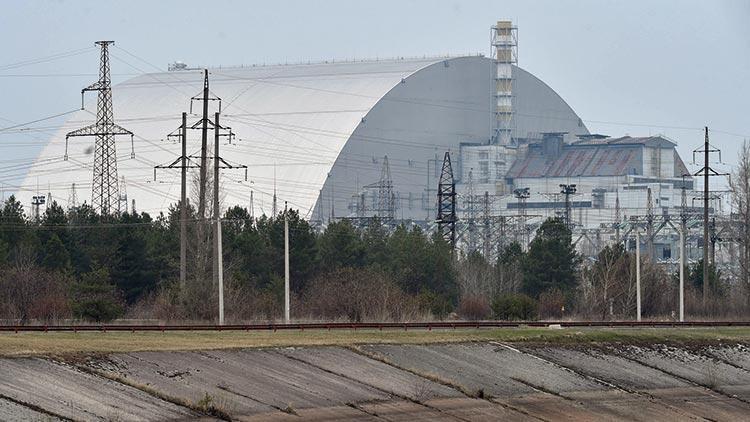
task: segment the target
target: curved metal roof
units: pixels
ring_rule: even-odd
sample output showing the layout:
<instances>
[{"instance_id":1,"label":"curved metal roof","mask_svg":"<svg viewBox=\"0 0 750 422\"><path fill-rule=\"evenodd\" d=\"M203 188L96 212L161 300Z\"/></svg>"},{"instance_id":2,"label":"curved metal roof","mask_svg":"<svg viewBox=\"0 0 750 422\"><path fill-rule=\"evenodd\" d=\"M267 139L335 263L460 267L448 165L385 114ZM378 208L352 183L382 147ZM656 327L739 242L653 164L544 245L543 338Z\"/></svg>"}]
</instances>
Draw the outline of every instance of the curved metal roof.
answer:
<instances>
[{"instance_id":1,"label":"curved metal roof","mask_svg":"<svg viewBox=\"0 0 750 422\"><path fill-rule=\"evenodd\" d=\"M486 94L471 104L456 102L451 105L456 116L477 112L487 114L487 124L473 134L481 138L489 129L492 80L483 80L493 61L480 57L372 61L224 68L210 69L210 91L222 99L222 125L230 125L238 138L229 145L222 141L221 156L231 162L249 166L248 182L241 171L226 170L222 172L224 205L249 205L251 189L254 193L255 213L269 213L275 185L281 209L285 200L309 216L329 175L353 134L369 119L368 114L377 106L396 109L389 100L398 86L421 70L454 63L466 63L471 74L461 76L473 80L478 87L487 86ZM129 197L136 199L138 210L153 213L164 210L179 198L179 170L159 170L155 182L153 166L173 161L180 153L180 145L165 139L167 134L180 126L180 112L189 110L190 98L202 90L202 71L176 71L141 75L113 87L115 122L135 133L135 158L131 160L129 140L124 137L117 139L119 177L124 175ZM72 183L76 183L79 201L90 200L92 151L93 138L70 138L69 160L63 161L66 132L93 121L97 104L91 100L84 111L74 114L48 143L17 190L22 201L27 204L37 185L52 192L53 199L66 204ZM550 131L555 129L588 133L577 116L552 90L525 71L518 71L518 130ZM398 98L397 102L408 102L416 113L431 113L430 95L446 88L431 82L432 78L412 79L419 82L408 98ZM393 143L408 142L410 134L371 139L378 156L387 155ZM189 131L188 154L196 155L200 148L200 131ZM201 117L191 113L187 118L190 125ZM413 179L423 182L423 173L414 171ZM217 111L218 104L211 102L210 113ZM459 141L465 140L455 135L456 151ZM199 112L200 104L194 104L193 112ZM209 145L213 145L213 136L209 133ZM419 114L412 117L418 120L424 117ZM350 193L341 190L342 197Z\"/></svg>"}]
</instances>

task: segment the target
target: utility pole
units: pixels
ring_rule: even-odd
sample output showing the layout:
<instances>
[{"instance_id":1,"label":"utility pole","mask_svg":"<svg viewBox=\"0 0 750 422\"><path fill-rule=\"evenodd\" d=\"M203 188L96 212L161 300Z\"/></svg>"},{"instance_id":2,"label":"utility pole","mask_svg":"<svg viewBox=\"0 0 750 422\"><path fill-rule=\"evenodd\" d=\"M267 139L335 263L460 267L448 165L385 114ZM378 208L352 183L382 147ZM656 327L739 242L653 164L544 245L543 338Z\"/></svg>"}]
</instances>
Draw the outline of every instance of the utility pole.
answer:
<instances>
[{"instance_id":1,"label":"utility pole","mask_svg":"<svg viewBox=\"0 0 750 422\"><path fill-rule=\"evenodd\" d=\"M166 136L168 138L181 138L181 156L168 164L154 166L154 180L156 180L156 169L181 169L180 232L181 241L180 248L180 284L183 289L186 283L187 259L187 222L188 218L187 181L187 169L194 168L200 169L199 190L199 204L198 217L199 238L203 238L202 233L204 229L206 210L206 202L208 134L209 126L213 127L215 132L214 177L214 242L213 279L215 283L223 285L221 246L221 233L220 210L218 206L218 169L228 169L245 168L245 180L247 180L247 166L229 164L218 155L219 149L219 137L226 136L230 142L234 134L229 127L220 126L219 117L221 110L221 98L210 95L209 87L208 70L204 68L204 80L202 93L190 98L190 114L192 114L193 101L201 101L203 111L202 118L188 127L187 120L187 113L182 113L181 127ZM201 129L201 152L199 157L187 155L187 129ZM208 117L208 101L218 101L218 111L215 115L215 121L211 122ZM220 320L223 321L223 287L220 291ZM199 164L194 163L193 158L200 158ZM221 135L220 130L225 130L229 132Z\"/></svg>"},{"instance_id":2,"label":"utility pole","mask_svg":"<svg viewBox=\"0 0 750 422\"><path fill-rule=\"evenodd\" d=\"M680 322L684 322L684 290L685 264L686 266L685 257L688 213L687 208L687 198L684 177L687 175L683 175L683 181L681 189L681 199L680 222L680 257L679 280L680 284L679 289L679 314Z\"/></svg>"},{"instance_id":3,"label":"utility pole","mask_svg":"<svg viewBox=\"0 0 750 422\"><path fill-rule=\"evenodd\" d=\"M709 240L709 170L709 142L708 127L705 127L704 152L704 206L703 215L704 227L703 248L703 305L705 307L709 291Z\"/></svg>"},{"instance_id":4,"label":"utility pole","mask_svg":"<svg viewBox=\"0 0 750 422\"><path fill-rule=\"evenodd\" d=\"M490 263L491 245L492 241L490 207L489 192L485 190L483 198L483 254L486 260Z\"/></svg>"},{"instance_id":5,"label":"utility pole","mask_svg":"<svg viewBox=\"0 0 750 422\"><path fill-rule=\"evenodd\" d=\"M181 188L180 211L180 288L184 289L186 285L187 259L187 169L187 113L182 112L181 137L181 155L180 159L181 163Z\"/></svg>"},{"instance_id":6,"label":"utility pole","mask_svg":"<svg viewBox=\"0 0 750 422\"><path fill-rule=\"evenodd\" d=\"M244 168L246 173L245 178L247 178L247 166L243 165L231 165L221 158L220 153L220 136L227 136L230 140L234 135L229 127L223 127L220 123L220 112L216 112L214 118L214 152L213 156L214 164L213 180L214 179L213 193L214 241L214 250L213 269L214 279L218 287L219 311L219 324L224 325L224 319L223 253L222 242L221 210L219 201L220 185L220 177L219 170L223 168ZM229 134L223 135L219 132L223 129L229 130Z\"/></svg>"},{"instance_id":7,"label":"utility pole","mask_svg":"<svg viewBox=\"0 0 750 422\"><path fill-rule=\"evenodd\" d=\"M219 271L218 276L218 283L219 295L218 299L219 303L219 324L222 325L224 324L224 309L223 274L223 257L222 238L221 217L216 221L217 227L216 235L218 248L217 249L217 258Z\"/></svg>"},{"instance_id":8,"label":"utility pole","mask_svg":"<svg viewBox=\"0 0 750 422\"><path fill-rule=\"evenodd\" d=\"M468 175L468 186L465 200L465 204L467 221L467 227L466 231L468 235L467 244L467 255L473 253L476 249L477 245L476 232L476 216L477 212L476 207L476 198L473 177L473 169L470 169Z\"/></svg>"},{"instance_id":9,"label":"utility pole","mask_svg":"<svg viewBox=\"0 0 750 422\"><path fill-rule=\"evenodd\" d=\"M616 242L619 245L621 240L620 233L621 213L619 196L619 192L616 192L615 205L615 221L614 226L615 230Z\"/></svg>"},{"instance_id":10,"label":"utility pole","mask_svg":"<svg viewBox=\"0 0 750 422\"><path fill-rule=\"evenodd\" d=\"M101 47L99 74L99 80L81 91L82 100L81 109L84 109L83 100L84 93L88 91L98 91L97 104L97 114L95 123L67 133L64 160L68 159L68 139L72 137L85 136L95 136L92 193L92 207L102 215L107 215L120 212L120 201L118 185L117 162L115 139L115 135L131 135L131 158L134 158L133 133L114 123L110 73L110 65L108 47L115 41L98 41L94 43Z\"/></svg>"},{"instance_id":11,"label":"utility pole","mask_svg":"<svg viewBox=\"0 0 750 422\"><path fill-rule=\"evenodd\" d=\"M680 257L679 280L679 321L682 322L684 321L684 278L685 256L685 231L684 226L681 225L680 230Z\"/></svg>"},{"instance_id":12,"label":"utility pole","mask_svg":"<svg viewBox=\"0 0 750 422\"><path fill-rule=\"evenodd\" d=\"M205 207L206 197L205 199L207 176L206 172L207 168L207 141L208 119L209 84L208 74L208 70L204 68L204 78L203 93L201 98L203 111L201 120L202 124L200 165L199 188L199 201L198 218L202 221L205 217ZM192 99L191 97L191 107L192 105Z\"/></svg>"},{"instance_id":13,"label":"utility pole","mask_svg":"<svg viewBox=\"0 0 750 422\"><path fill-rule=\"evenodd\" d=\"M220 166L219 157L220 133L219 112L215 113L214 128L214 165L213 180L214 184L213 189L213 204L214 234L213 238L214 242L214 255L213 264L214 281L218 287L219 305L219 323L223 325L223 316L224 312L223 301L223 274L221 250L221 228L220 221L221 215L219 201L219 164Z\"/></svg>"},{"instance_id":14,"label":"utility pole","mask_svg":"<svg viewBox=\"0 0 750 422\"><path fill-rule=\"evenodd\" d=\"M273 171L274 173L273 183L273 187L272 208L272 217L275 218L278 212L277 203L276 177L276 165L274 161Z\"/></svg>"},{"instance_id":15,"label":"utility pole","mask_svg":"<svg viewBox=\"0 0 750 422\"><path fill-rule=\"evenodd\" d=\"M637 290L636 294L637 308L637 321L641 321L641 275L640 252L640 233L636 228L636 286Z\"/></svg>"},{"instance_id":16,"label":"utility pole","mask_svg":"<svg viewBox=\"0 0 750 422\"><path fill-rule=\"evenodd\" d=\"M289 249L289 236L288 213L287 204L285 200L284 221L284 241L285 249L284 253L285 271L284 298L284 321L287 325L290 321L290 272Z\"/></svg>"},{"instance_id":17,"label":"utility pole","mask_svg":"<svg viewBox=\"0 0 750 422\"><path fill-rule=\"evenodd\" d=\"M707 126L705 128L703 150L699 148L693 151L693 161L695 161L695 153L703 153L703 159L704 163L703 167L694 174L694 176L704 176L703 197L704 204L703 215L703 304L705 307L709 294L709 250L710 246L709 221L709 191L709 176L725 176L729 174L725 173L719 173L709 166L709 154L714 152L719 154L719 161L721 161L721 150L711 147L709 141L709 130Z\"/></svg>"},{"instance_id":18,"label":"utility pole","mask_svg":"<svg viewBox=\"0 0 750 422\"><path fill-rule=\"evenodd\" d=\"M181 156L168 164L162 165L158 165L154 167L154 180L156 180L156 173L157 169L181 169L181 187L180 210L180 289L186 288L187 259L187 222L188 218L187 185L187 169L194 168L199 168L200 166L194 163L187 154L187 113L183 112L181 125L177 130L167 135L167 138L179 138L181 143Z\"/></svg>"},{"instance_id":19,"label":"utility pole","mask_svg":"<svg viewBox=\"0 0 750 422\"><path fill-rule=\"evenodd\" d=\"M649 259L654 260L655 257L653 240L654 236L654 221L653 204L653 200L652 191L650 187L647 190L647 203L646 226L646 234L647 240L646 244L647 248L647 255Z\"/></svg>"}]
</instances>

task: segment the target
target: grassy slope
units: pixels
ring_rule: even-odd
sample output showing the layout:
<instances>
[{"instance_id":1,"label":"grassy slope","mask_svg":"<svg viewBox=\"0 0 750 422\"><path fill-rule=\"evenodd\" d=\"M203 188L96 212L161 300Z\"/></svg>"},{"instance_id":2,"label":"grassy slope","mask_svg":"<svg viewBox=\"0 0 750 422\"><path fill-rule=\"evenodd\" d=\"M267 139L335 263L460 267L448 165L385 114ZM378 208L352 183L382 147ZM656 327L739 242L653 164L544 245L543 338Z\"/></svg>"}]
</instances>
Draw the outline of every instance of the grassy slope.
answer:
<instances>
[{"instance_id":1,"label":"grassy slope","mask_svg":"<svg viewBox=\"0 0 750 422\"><path fill-rule=\"evenodd\" d=\"M191 350L202 350L228 348L340 345L348 345L368 343L399 343L404 344L485 341L571 343L600 342L712 342L719 341L750 342L750 328L669 328L607 329L603 328L583 329L510 328L506 329L481 329L389 331L366 330L350 331L336 331L316 330L280 332L245 332L239 331L217 332L114 332L100 333L94 332L72 333L0 333L0 356L35 356L142 351Z\"/></svg>"}]
</instances>

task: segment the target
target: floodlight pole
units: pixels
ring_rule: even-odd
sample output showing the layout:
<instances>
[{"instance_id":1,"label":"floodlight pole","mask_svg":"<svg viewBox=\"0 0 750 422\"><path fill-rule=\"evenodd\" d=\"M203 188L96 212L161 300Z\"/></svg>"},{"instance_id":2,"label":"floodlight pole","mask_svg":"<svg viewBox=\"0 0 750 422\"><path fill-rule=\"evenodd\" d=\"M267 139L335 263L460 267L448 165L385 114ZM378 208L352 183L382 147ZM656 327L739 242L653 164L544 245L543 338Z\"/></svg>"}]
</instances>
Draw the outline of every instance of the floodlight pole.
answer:
<instances>
[{"instance_id":1,"label":"floodlight pole","mask_svg":"<svg viewBox=\"0 0 750 422\"><path fill-rule=\"evenodd\" d=\"M290 321L290 273L289 250L289 235L288 214L287 205L285 201L284 222L284 254L285 272L284 295L284 321L287 325Z\"/></svg>"}]
</instances>

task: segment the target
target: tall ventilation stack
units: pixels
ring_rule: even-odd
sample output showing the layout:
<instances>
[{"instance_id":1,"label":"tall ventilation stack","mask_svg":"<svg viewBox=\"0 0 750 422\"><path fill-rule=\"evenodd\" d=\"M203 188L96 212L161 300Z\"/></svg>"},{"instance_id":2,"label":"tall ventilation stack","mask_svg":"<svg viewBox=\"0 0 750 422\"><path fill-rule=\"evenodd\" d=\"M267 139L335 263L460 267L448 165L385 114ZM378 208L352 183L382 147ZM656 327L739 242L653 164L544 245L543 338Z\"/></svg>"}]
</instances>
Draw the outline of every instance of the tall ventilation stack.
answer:
<instances>
[{"instance_id":1,"label":"tall ventilation stack","mask_svg":"<svg viewBox=\"0 0 750 422\"><path fill-rule=\"evenodd\" d=\"M513 26L511 21L498 21L496 25L491 27L491 39L492 55L495 61L495 129L491 143L508 146L512 144L513 118L513 65L517 63L517 27Z\"/></svg>"}]
</instances>

